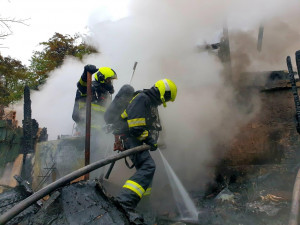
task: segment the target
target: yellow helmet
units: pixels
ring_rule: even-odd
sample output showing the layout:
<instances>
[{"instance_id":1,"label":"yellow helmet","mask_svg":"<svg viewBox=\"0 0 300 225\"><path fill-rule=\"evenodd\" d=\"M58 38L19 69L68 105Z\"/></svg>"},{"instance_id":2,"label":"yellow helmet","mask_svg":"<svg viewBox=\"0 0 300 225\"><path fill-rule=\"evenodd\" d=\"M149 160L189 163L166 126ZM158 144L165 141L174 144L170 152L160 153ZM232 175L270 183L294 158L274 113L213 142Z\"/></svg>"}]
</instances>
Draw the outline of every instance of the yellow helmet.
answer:
<instances>
[{"instance_id":1,"label":"yellow helmet","mask_svg":"<svg viewBox=\"0 0 300 225\"><path fill-rule=\"evenodd\" d=\"M95 76L95 80L101 83L104 83L106 79L110 78L113 79L117 79L117 75L115 71L112 69L108 67L102 67L100 68L99 68L97 72L96 72L94 76Z\"/></svg>"},{"instance_id":2,"label":"yellow helmet","mask_svg":"<svg viewBox=\"0 0 300 225\"><path fill-rule=\"evenodd\" d=\"M155 87L157 87L160 93L160 98L162 102L164 107L166 107L166 103L167 101L171 101L174 102L177 94L177 88L174 82L168 79L164 79L160 80L155 83Z\"/></svg>"}]
</instances>

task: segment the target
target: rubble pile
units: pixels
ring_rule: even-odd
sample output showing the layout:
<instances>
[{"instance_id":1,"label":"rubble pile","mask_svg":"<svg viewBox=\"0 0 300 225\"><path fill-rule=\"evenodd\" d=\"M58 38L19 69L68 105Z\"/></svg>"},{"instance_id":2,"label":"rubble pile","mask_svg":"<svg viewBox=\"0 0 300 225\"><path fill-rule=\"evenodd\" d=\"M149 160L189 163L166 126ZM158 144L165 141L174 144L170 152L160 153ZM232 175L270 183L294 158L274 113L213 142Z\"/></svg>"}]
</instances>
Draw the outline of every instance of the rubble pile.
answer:
<instances>
[{"instance_id":1,"label":"rubble pile","mask_svg":"<svg viewBox=\"0 0 300 225\"><path fill-rule=\"evenodd\" d=\"M276 169L278 170L266 171L264 175L254 174L247 182L241 183L233 183L224 188L221 192L208 195L200 199L194 199L198 202L199 214L199 224L209 224L213 225L224 224L238 224L249 225L253 224L264 225L277 225L288 224L292 198L293 187L295 180L296 171L292 170L286 170L284 171Z\"/></svg>"},{"instance_id":2,"label":"rubble pile","mask_svg":"<svg viewBox=\"0 0 300 225\"><path fill-rule=\"evenodd\" d=\"M19 185L14 188L6 190L4 193L0 194L0 215L1 215L8 210L29 196L33 193L32 189L30 188L30 184L26 181L25 181L20 177L18 176L14 176L17 181ZM6 222L7 225L20 223L24 218L29 216L32 215L37 212L40 208L38 204L33 204L18 215L12 219L7 223Z\"/></svg>"}]
</instances>

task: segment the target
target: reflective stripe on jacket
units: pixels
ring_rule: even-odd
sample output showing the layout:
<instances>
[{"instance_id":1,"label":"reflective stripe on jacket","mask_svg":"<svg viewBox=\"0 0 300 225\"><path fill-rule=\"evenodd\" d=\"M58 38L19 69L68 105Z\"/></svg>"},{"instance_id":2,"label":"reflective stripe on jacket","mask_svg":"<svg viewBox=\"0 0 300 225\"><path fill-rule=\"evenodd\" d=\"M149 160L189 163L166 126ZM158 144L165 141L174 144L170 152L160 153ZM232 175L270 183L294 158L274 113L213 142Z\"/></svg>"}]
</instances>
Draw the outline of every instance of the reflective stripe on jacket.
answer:
<instances>
[{"instance_id":1,"label":"reflective stripe on jacket","mask_svg":"<svg viewBox=\"0 0 300 225\"><path fill-rule=\"evenodd\" d=\"M127 120L130 135L135 136L138 140L143 141L144 141L148 138L152 138L149 134L149 125L151 118L151 101L149 97L144 93L142 92L137 95L132 99L127 107L121 115L122 118Z\"/></svg>"},{"instance_id":2,"label":"reflective stripe on jacket","mask_svg":"<svg viewBox=\"0 0 300 225\"><path fill-rule=\"evenodd\" d=\"M106 108L100 105L93 103L91 103L91 110L98 112L105 112L106 110ZM86 102L82 101L80 101L79 104L79 108L80 110L86 107Z\"/></svg>"}]
</instances>

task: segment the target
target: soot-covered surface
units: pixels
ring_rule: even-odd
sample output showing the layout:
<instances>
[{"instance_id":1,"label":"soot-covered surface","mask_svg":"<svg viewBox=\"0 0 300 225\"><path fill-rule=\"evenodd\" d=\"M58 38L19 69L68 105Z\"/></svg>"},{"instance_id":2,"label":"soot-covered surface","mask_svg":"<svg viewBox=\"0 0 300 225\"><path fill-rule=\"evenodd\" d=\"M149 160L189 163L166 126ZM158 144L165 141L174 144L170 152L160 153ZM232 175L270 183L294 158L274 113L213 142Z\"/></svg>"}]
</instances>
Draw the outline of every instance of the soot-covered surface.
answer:
<instances>
[{"instance_id":1,"label":"soot-covered surface","mask_svg":"<svg viewBox=\"0 0 300 225\"><path fill-rule=\"evenodd\" d=\"M118 208L111 198L105 195L98 182L94 181L90 181L86 182L80 182L66 186L55 192L53 192L49 199L45 202L42 208L34 215L21 222L22 225L35 224L55 224L59 225L70 224L94 224L105 225L122 224L126 225L130 223L122 209Z\"/></svg>"},{"instance_id":2,"label":"soot-covered surface","mask_svg":"<svg viewBox=\"0 0 300 225\"><path fill-rule=\"evenodd\" d=\"M1 215L5 212L10 209L21 201L26 198L32 194L32 190L29 189L24 180L19 186L18 186L12 189L6 191L0 194L0 215ZM32 215L39 210L39 206L37 204L33 204L35 205L32 205L15 217L8 222L7 225L12 224L17 224L21 221L26 217Z\"/></svg>"}]
</instances>

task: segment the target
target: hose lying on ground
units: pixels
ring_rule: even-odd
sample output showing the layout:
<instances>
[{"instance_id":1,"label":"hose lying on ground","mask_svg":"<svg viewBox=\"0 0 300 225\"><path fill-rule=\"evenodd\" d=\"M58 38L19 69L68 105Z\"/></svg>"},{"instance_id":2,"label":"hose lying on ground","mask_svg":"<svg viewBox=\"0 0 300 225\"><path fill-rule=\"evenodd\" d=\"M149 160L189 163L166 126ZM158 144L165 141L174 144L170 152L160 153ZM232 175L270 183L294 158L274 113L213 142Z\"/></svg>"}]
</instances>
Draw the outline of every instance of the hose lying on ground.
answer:
<instances>
[{"instance_id":1,"label":"hose lying on ground","mask_svg":"<svg viewBox=\"0 0 300 225\"><path fill-rule=\"evenodd\" d=\"M24 210L45 196L49 194L58 188L69 183L69 182L92 171L108 164L116 161L120 159L141 151L149 150L150 146L146 145L142 145L122 152L116 155L108 157L81 168L59 179L38 191L14 206L10 209L0 216L0 225L4 224Z\"/></svg>"}]
</instances>

